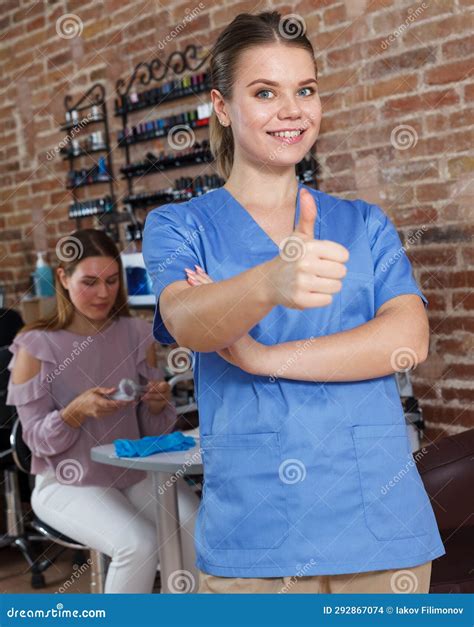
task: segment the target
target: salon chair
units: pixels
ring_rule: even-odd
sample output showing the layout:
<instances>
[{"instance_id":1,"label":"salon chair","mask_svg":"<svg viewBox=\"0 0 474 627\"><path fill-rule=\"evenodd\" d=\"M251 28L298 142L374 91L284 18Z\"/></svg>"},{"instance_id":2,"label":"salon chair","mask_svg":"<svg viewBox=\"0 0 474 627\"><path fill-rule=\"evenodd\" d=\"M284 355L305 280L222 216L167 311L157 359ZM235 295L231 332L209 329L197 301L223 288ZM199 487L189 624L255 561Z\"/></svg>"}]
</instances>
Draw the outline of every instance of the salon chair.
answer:
<instances>
[{"instance_id":1,"label":"salon chair","mask_svg":"<svg viewBox=\"0 0 474 627\"><path fill-rule=\"evenodd\" d=\"M22 512L17 470L29 476L31 465L31 453L22 437L22 426L18 417L10 434L11 454L15 467L5 470L5 493L7 508L8 534L11 546L16 546L22 553L30 567L31 573L31 584L33 588L41 588L45 587L44 573L67 548L89 552L90 556L91 593L103 593L107 565L109 557L78 542L61 533L38 518L33 512L31 518L26 523ZM35 556L33 542L52 542L60 547L52 557L41 559Z\"/></svg>"},{"instance_id":2,"label":"salon chair","mask_svg":"<svg viewBox=\"0 0 474 627\"><path fill-rule=\"evenodd\" d=\"M431 501L438 525L441 537L447 553L433 561L432 566L430 593L474 593L474 518L473 514L474 458L474 428L458 434L440 439L418 451L415 456L417 467Z\"/></svg>"}]
</instances>

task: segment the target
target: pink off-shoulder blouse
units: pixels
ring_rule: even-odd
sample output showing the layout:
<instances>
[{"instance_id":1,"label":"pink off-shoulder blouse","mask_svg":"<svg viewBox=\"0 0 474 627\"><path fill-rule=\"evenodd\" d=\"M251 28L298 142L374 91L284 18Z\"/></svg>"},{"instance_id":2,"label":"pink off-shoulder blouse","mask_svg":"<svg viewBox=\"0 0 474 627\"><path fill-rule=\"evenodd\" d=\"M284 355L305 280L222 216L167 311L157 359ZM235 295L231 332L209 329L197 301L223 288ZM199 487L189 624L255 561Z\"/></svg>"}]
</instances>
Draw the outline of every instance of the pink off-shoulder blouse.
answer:
<instances>
[{"instance_id":1,"label":"pink off-shoulder blouse","mask_svg":"<svg viewBox=\"0 0 474 627\"><path fill-rule=\"evenodd\" d=\"M23 437L32 453L31 474L54 474L59 482L74 485L92 485L124 488L145 478L145 472L101 464L90 460L91 447L113 442L117 438L137 439L144 436L159 435L173 431L177 418L176 409L169 403L160 414L151 414L145 403L134 404L99 419L88 417L78 429L70 426L61 418L61 410L80 394L90 388L98 386L108 387L117 386L122 378L129 378L143 384L148 380L164 380L162 368L151 368L146 361L146 351L154 341L151 324L142 319L122 316L117 318L102 332L87 336L64 330L55 331L33 330L18 334L9 348L14 355L8 367L12 371L19 347L23 346L32 355L41 361L41 371L23 384L14 384L11 376L7 396L7 404L15 406L23 428Z\"/></svg>"}]
</instances>

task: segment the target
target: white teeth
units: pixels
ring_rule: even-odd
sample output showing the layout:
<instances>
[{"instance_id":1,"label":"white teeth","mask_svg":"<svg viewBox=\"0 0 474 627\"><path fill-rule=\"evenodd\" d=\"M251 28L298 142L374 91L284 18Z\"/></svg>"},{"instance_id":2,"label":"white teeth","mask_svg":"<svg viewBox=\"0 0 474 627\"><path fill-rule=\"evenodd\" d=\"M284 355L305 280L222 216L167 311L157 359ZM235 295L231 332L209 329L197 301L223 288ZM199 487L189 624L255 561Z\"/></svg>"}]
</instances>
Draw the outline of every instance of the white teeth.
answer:
<instances>
[{"instance_id":1,"label":"white teeth","mask_svg":"<svg viewBox=\"0 0 474 627\"><path fill-rule=\"evenodd\" d=\"M271 135L280 137L291 138L299 136L302 132L298 130L296 131L284 131L280 132L270 133Z\"/></svg>"}]
</instances>

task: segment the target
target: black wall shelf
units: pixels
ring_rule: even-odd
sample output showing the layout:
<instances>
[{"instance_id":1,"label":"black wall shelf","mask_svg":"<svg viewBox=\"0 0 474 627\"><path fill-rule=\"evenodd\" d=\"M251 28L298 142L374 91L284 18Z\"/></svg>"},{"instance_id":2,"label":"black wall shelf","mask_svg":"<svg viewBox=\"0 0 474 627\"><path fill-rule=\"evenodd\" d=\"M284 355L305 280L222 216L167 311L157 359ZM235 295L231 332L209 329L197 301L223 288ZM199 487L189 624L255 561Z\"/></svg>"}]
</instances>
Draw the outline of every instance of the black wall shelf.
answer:
<instances>
[{"instance_id":1,"label":"black wall shelf","mask_svg":"<svg viewBox=\"0 0 474 627\"><path fill-rule=\"evenodd\" d=\"M138 93L136 96L121 96L115 103L115 117L121 116L126 113L131 113L151 107L158 106L209 91L209 76L206 72L166 83L162 87L158 87ZM133 101L136 97L137 101Z\"/></svg>"},{"instance_id":2,"label":"black wall shelf","mask_svg":"<svg viewBox=\"0 0 474 627\"><path fill-rule=\"evenodd\" d=\"M122 202L132 209L145 209L176 198L176 203L183 200L183 181L188 181L187 192L195 187L200 190L200 183L195 183L190 177L175 180L175 190L169 188L148 192L135 192L136 182L144 176L161 173L167 170L213 162L207 140L195 142L196 149L176 150L171 146L168 154L160 147L157 156L149 151L144 156L133 162L131 158L131 146L166 138L173 128L182 125L194 130L209 127L210 106L206 114L202 105L197 109L151 121L143 121L132 116L137 112L171 103L188 97L208 94L210 87L208 74L204 69L207 58L202 48L189 44L184 51L173 51L165 62L157 58L149 62L139 62L128 80L119 79L116 84L115 116L121 117L122 127L118 134L118 146L124 150L125 164L120 168L122 179L127 181L127 195ZM215 179L208 177L207 182Z\"/></svg>"},{"instance_id":3,"label":"black wall shelf","mask_svg":"<svg viewBox=\"0 0 474 627\"><path fill-rule=\"evenodd\" d=\"M69 161L68 179L66 183L66 188L71 190L72 200L69 210L69 217L76 220L76 228L81 228L81 219L94 215L98 217L103 214L113 214L116 210L116 202L114 190L114 180L105 90L104 86L96 82L89 90L74 103L73 96L67 94L64 100L65 110L65 122L59 128L63 131L68 131L73 138L69 137L66 146L60 151L64 159ZM80 199L76 193L78 189L91 185L106 185L108 190L104 196L92 199ZM74 166L76 159L90 156L97 152L106 152L94 166L77 170ZM101 129L93 133L81 144L77 136L82 130L92 124L101 125ZM110 228L109 232L118 242L118 232L117 228Z\"/></svg>"}]
</instances>

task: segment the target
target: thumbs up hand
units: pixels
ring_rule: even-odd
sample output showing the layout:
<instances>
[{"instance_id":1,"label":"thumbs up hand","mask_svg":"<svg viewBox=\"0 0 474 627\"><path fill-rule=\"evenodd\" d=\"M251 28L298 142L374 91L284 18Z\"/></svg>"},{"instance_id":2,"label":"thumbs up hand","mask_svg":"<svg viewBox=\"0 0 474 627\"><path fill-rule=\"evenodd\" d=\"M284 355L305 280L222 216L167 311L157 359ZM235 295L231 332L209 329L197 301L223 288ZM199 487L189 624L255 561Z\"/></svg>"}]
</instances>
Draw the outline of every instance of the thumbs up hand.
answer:
<instances>
[{"instance_id":1,"label":"thumbs up hand","mask_svg":"<svg viewBox=\"0 0 474 627\"><path fill-rule=\"evenodd\" d=\"M349 257L349 251L338 243L327 240L315 240L314 233L317 216L317 206L311 193L303 187L300 192L300 213L299 220L291 236L285 239L280 245L280 254L267 263L267 286L271 302L275 305L283 305L290 308L303 310L309 308L326 306L332 302L332 295L341 290L342 285L341 280L347 272L345 265Z\"/></svg>"}]
</instances>

